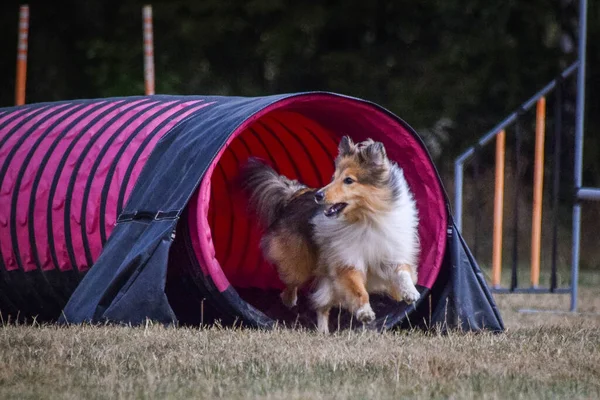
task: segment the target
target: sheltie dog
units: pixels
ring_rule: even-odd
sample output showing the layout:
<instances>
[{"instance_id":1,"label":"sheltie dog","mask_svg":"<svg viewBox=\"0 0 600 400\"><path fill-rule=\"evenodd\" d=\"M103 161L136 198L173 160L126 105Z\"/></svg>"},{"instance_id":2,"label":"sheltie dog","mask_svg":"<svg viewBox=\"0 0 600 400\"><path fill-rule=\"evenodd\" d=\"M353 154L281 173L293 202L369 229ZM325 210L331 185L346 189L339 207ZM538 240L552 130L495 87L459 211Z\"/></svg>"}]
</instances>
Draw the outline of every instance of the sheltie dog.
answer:
<instances>
[{"instance_id":1,"label":"sheltie dog","mask_svg":"<svg viewBox=\"0 0 600 400\"><path fill-rule=\"evenodd\" d=\"M355 145L349 137L343 137L339 145L339 153L335 161L335 172L331 182L319 190L307 187L299 182L277 174L272 168L255 159L250 159L242 174L243 184L248 191L250 204L267 230L261 240L261 248L266 259L276 267L281 281L287 286L281 294L282 302L290 308L296 305L298 288L313 280L314 286L310 296L312 304L317 313L317 329L322 332L328 332L329 311L332 307L341 306L353 313L358 321L367 324L376 318L369 301L369 293L384 293L397 301L416 302L421 294L416 290L418 260L420 249L418 235L418 215L415 200L404 177L402 169L388 159L384 145L370 139Z\"/></svg>"}]
</instances>

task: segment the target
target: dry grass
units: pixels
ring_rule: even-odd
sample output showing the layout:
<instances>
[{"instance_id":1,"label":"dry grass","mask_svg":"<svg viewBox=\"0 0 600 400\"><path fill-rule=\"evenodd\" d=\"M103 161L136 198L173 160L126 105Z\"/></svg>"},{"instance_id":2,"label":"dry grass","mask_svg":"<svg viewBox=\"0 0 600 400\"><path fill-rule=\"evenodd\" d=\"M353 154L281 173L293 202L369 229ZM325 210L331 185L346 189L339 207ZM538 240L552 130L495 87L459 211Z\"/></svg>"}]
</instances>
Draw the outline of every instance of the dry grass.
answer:
<instances>
[{"instance_id":1,"label":"dry grass","mask_svg":"<svg viewBox=\"0 0 600 400\"><path fill-rule=\"evenodd\" d=\"M587 286L581 293L582 315L520 314L518 309L535 307L568 309L568 298L564 296L503 295L497 297L508 329L501 335L452 333L447 336L417 332L403 332L379 334L368 332L345 332L326 337L311 332L279 330L272 332L250 330L206 329L180 329L149 326L144 328L79 326L66 328L55 327L7 326L0 328L0 398L274 398L358 398L597 398L600 394L600 288Z\"/></svg>"}]
</instances>

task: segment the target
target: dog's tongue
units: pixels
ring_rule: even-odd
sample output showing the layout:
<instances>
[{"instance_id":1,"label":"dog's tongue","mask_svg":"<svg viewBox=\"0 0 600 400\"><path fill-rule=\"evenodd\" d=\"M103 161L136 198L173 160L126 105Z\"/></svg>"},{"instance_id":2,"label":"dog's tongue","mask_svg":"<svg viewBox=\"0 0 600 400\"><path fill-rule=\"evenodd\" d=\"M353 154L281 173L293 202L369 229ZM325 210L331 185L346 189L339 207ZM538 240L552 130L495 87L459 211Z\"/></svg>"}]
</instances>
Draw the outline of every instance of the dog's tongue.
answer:
<instances>
[{"instance_id":1,"label":"dog's tongue","mask_svg":"<svg viewBox=\"0 0 600 400\"><path fill-rule=\"evenodd\" d=\"M325 216L330 217L336 216L338 214L348 205L345 203L336 203L324 211Z\"/></svg>"}]
</instances>

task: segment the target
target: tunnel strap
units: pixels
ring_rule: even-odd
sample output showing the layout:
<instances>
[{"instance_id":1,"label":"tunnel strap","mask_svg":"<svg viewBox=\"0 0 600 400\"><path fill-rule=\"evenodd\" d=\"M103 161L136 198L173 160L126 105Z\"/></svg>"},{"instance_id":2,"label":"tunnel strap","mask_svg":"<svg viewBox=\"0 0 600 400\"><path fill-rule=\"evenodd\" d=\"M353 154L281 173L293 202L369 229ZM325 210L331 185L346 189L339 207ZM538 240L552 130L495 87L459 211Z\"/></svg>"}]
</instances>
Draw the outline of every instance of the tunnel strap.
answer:
<instances>
[{"instance_id":1,"label":"tunnel strap","mask_svg":"<svg viewBox=\"0 0 600 400\"><path fill-rule=\"evenodd\" d=\"M137 210L130 213L122 213L118 218L116 223L121 223L136 220L171 220L178 219L181 214L181 210L157 211Z\"/></svg>"}]
</instances>

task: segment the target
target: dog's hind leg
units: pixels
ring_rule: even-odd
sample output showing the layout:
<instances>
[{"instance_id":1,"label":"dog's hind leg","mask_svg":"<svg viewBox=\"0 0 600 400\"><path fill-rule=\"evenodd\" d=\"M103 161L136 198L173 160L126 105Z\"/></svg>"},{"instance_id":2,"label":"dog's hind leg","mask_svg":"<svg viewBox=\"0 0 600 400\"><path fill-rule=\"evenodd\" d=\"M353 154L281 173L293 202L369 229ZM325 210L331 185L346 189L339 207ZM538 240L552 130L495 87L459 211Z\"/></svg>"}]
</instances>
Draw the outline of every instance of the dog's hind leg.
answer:
<instances>
[{"instance_id":1,"label":"dog's hind leg","mask_svg":"<svg viewBox=\"0 0 600 400\"><path fill-rule=\"evenodd\" d=\"M285 229L281 229L276 232L270 234L264 237L261 244L266 259L276 266L280 280L286 285L286 289L280 294L281 299L284 305L289 308L295 307L297 303L297 298L298 288L302 286L309 281L313 273L315 262L315 257L310 247L306 242L303 237Z\"/></svg>"},{"instance_id":2,"label":"dog's hind leg","mask_svg":"<svg viewBox=\"0 0 600 400\"><path fill-rule=\"evenodd\" d=\"M297 304L297 286L287 286L280 295L281 298L283 303L286 307L291 308L295 307Z\"/></svg>"},{"instance_id":3,"label":"dog's hind leg","mask_svg":"<svg viewBox=\"0 0 600 400\"><path fill-rule=\"evenodd\" d=\"M322 277L318 280L316 289L311 295L312 306L316 309L317 317L317 330L322 333L329 333L329 313L334 301L333 283L329 277Z\"/></svg>"},{"instance_id":4,"label":"dog's hind leg","mask_svg":"<svg viewBox=\"0 0 600 400\"><path fill-rule=\"evenodd\" d=\"M407 303L410 304L416 301L420 298L420 294L415 286L416 282L416 273L414 268L407 264L398 265L394 279L393 297L397 300L403 300Z\"/></svg>"},{"instance_id":5,"label":"dog's hind leg","mask_svg":"<svg viewBox=\"0 0 600 400\"><path fill-rule=\"evenodd\" d=\"M322 333L329 333L329 320L330 308L328 307L324 307L326 308L321 308L317 309L317 330Z\"/></svg>"}]
</instances>

